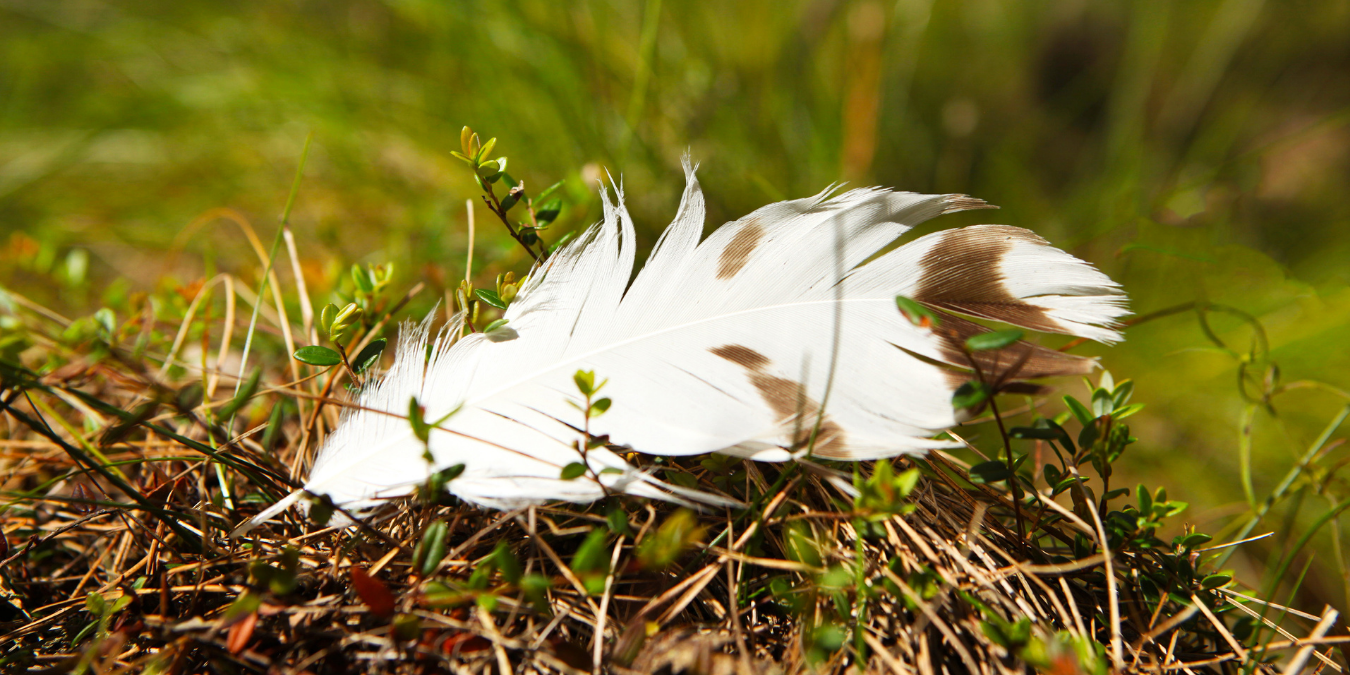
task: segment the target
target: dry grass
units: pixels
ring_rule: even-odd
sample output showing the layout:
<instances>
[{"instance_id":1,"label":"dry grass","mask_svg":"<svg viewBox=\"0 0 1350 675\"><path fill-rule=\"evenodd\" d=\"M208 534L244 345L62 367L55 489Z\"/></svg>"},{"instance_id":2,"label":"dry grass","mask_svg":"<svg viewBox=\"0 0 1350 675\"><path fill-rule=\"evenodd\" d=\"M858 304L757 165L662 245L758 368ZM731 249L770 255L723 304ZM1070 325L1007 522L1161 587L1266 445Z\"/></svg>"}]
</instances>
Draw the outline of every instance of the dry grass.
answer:
<instances>
[{"instance_id":1,"label":"dry grass","mask_svg":"<svg viewBox=\"0 0 1350 675\"><path fill-rule=\"evenodd\" d=\"M24 327L18 361L0 359L0 454L5 494L0 667L12 672L524 672L705 673L757 672L1050 673L1275 671L1279 660L1343 672L1330 656L1347 637L1327 637L1336 612L1319 617L1256 600L1226 584L1203 584L1205 551L1173 546L1110 545L1111 507L1077 487L1054 498L1048 489L1026 494L1019 514L1003 488L972 481L966 463L944 452L892 464L761 464L729 459L629 458L669 481L730 495L750 505L745 510L691 514L672 505L615 497L587 507L563 505L495 513L443 498L399 500L364 517L357 528L328 528L293 511L239 539L228 536L237 525L296 486L344 403L345 368L313 369L290 359L271 358L256 389L231 397L237 379L214 364L230 362L242 335L266 357L318 342L314 312L300 286L300 320L293 327L262 243L249 237L270 279L272 306L256 307L256 327L235 306L236 295L252 305L258 298L229 274L183 289L176 322L162 321L149 300L119 323L111 314L72 321L11 292L5 295L9 324ZM360 352L421 288L396 299L371 298L363 335L348 351ZM1270 629L1237 639L1238 618L1250 615ZM181 370L191 352L196 372Z\"/></svg>"},{"instance_id":2,"label":"dry grass","mask_svg":"<svg viewBox=\"0 0 1350 675\"><path fill-rule=\"evenodd\" d=\"M11 502L5 520L4 593L12 607L2 627L6 669L33 672L340 672L843 672L853 670L912 673L1025 672L1028 660L1047 672L1235 671L1240 664L1274 673L1232 635L1228 619L1240 596L1198 589L1188 602L1147 603L1132 578L1163 563L1161 554L1130 551L1101 555L1101 526L1048 499L1024 515L1035 533L1026 544L1012 531L1011 503L1000 489L970 484L958 459L934 454L901 514L862 513L840 483L851 476L825 466L736 464L737 483L693 463L661 470L689 472L706 489L725 489L755 503L751 511L698 514L698 530L675 539L690 545L671 565L643 564L639 551L670 519L675 507L627 498L583 507L538 507L505 513L403 500L375 512L359 528L322 527L292 514L234 541L227 532L258 508L258 490L282 491L328 427L317 407L271 411L279 393L332 388L322 379L265 389L235 427L245 432L231 439L194 400L174 410L175 392L116 349L100 360L76 361L37 380L6 369L3 459ZM1262 658L1293 654L1335 671L1325 620L1311 636L1268 643ZM589 531L603 529L609 573L588 590L574 557ZM449 551L430 575L418 573L413 557L429 523L447 522ZM533 602L493 564L504 541L525 573L549 580L543 602ZM291 554L296 572L270 588L265 568L284 571ZM1073 556L1075 538L1092 542L1095 553L1067 562L1051 562ZM873 536L860 538L856 528L865 515L876 523ZM219 464L202 455L215 445Z\"/></svg>"}]
</instances>

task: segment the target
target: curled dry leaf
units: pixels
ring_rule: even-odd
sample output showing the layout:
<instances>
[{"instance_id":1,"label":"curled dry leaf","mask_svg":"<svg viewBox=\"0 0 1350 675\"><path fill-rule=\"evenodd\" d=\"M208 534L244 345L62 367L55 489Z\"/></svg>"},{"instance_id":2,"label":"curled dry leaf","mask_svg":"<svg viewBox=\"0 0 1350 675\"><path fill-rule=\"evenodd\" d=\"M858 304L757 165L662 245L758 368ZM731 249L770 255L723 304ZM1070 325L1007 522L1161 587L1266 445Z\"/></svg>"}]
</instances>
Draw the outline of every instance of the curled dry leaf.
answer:
<instances>
[{"instance_id":1,"label":"curled dry leaf","mask_svg":"<svg viewBox=\"0 0 1350 675\"><path fill-rule=\"evenodd\" d=\"M227 635L226 646L230 654L239 654L247 645L251 639L258 620L258 612L251 612L231 626Z\"/></svg>"},{"instance_id":2,"label":"curled dry leaf","mask_svg":"<svg viewBox=\"0 0 1350 675\"><path fill-rule=\"evenodd\" d=\"M395 612L395 598L386 585L378 579L369 575L364 568L357 566L352 566L350 575L354 589L373 614L383 618L392 617Z\"/></svg>"}]
</instances>

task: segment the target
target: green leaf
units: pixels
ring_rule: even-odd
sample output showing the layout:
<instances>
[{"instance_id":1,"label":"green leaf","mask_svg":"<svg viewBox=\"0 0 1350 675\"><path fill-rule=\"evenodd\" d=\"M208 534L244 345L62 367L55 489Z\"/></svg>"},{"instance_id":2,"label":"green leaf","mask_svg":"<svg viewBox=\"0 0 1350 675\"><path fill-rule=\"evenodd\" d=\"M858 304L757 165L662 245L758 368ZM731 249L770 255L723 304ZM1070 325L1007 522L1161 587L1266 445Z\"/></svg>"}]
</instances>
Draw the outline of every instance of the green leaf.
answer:
<instances>
[{"instance_id":1,"label":"green leaf","mask_svg":"<svg viewBox=\"0 0 1350 675\"><path fill-rule=\"evenodd\" d=\"M1123 406L1118 408L1113 411L1113 417L1117 420L1122 420L1134 415L1146 406L1142 403L1136 403Z\"/></svg>"},{"instance_id":2,"label":"green leaf","mask_svg":"<svg viewBox=\"0 0 1350 675\"><path fill-rule=\"evenodd\" d=\"M551 587L551 582L547 577L537 574L530 574L522 577L518 585L532 604L537 612L545 616L552 615L547 598L547 590Z\"/></svg>"},{"instance_id":3,"label":"green leaf","mask_svg":"<svg viewBox=\"0 0 1350 675\"><path fill-rule=\"evenodd\" d=\"M1151 512L1153 503L1152 496L1147 488L1142 484L1138 484L1136 490L1136 495L1139 506L1139 510L1143 513L1147 514Z\"/></svg>"},{"instance_id":4,"label":"green leaf","mask_svg":"<svg viewBox=\"0 0 1350 675\"><path fill-rule=\"evenodd\" d=\"M518 584L522 577L522 569L518 560L510 549L506 541L500 541L495 548L491 556L496 567L502 574L505 581L512 584Z\"/></svg>"},{"instance_id":5,"label":"green leaf","mask_svg":"<svg viewBox=\"0 0 1350 675\"><path fill-rule=\"evenodd\" d=\"M116 329L116 320L115 313L110 309L105 307L98 310L94 313L93 318L95 322L99 327L101 336L105 342L111 342Z\"/></svg>"},{"instance_id":6,"label":"green leaf","mask_svg":"<svg viewBox=\"0 0 1350 675\"><path fill-rule=\"evenodd\" d=\"M360 319L364 311L355 303L349 303L338 310L332 321L334 329L338 329L343 326L350 325L354 323Z\"/></svg>"},{"instance_id":7,"label":"green leaf","mask_svg":"<svg viewBox=\"0 0 1350 675\"><path fill-rule=\"evenodd\" d=\"M353 364L357 373L363 373L378 361L387 344L387 339L382 338L374 340L359 352L353 362Z\"/></svg>"},{"instance_id":8,"label":"green leaf","mask_svg":"<svg viewBox=\"0 0 1350 675\"><path fill-rule=\"evenodd\" d=\"M1100 436L1100 430L1098 425L1094 420L1085 425L1078 436L1078 445L1083 448L1089 448L1099 440Z\"/></svg>"},{"instance_id":9,"label":"green leaf","mask_svg":"<svg viewBox=\"0 0 1350 675\"><path fill-rule=\"evenodd\" d=\"M574 373L574 382L582 395L588 397L595 393L594 380L594 371L587 371L579 370Z\"/></svg>"},{"instance_id":10,"label":"green leaf","mask_svg":"<svg viewBox=\"0 0 1350 675\"><path fill-rule=\"evenodd\" d=\"M668 471L664 477L666 481L680 486L692 489L699 489L698 479L692 474L682 471Z\"/></svg>"},{"instance_id":11,"label":"green leaf","mask_svg":"<svg viewBox=\"0 0 1350 675\"><path fill-rule=\"evenodd\" d=\"M255 612L261 607L263 597L251 591L246 591L234 600L223 615L224 622L228 624L239 618Z\"/></svg>"},{"instance_id":12,"label":"green leaf","mask_svg":"<svg viewBox=\"0 0 1350 675\"><path fill-rule=\"evenodd\" d=\"M812 634L813 647L828 652L835 652L842 648L846 641L849 632L844 627L833 624L826 624L816 629Z\"/></svg>"},{"instance_id":13,"label":"green leaf","mask_svg":"<svg viewBox=\"0 0 1350 675\"><path fill-rule=\"evenodd\" d=\"M996 644L1006 649L1011 646L1011 641L999 625L988 621L981 621L980 625L981 629L990 640Z\"/></svg>"},{"instance_id":14,"label":"green leaf","mask_svg":"<svg viewBox=\"0 0 1350 675\"><path fill-rule=\"evenodd\" d=\"M572 462L561 469L560 476L561 480L573 480L580 477L586 473L587 469L585 465L579 462Z\"/></svg>"},{"instance_id":15,"label":"green leaf","mask_svg":"<svg viewBox=\"0 0 1350 675\"><path fill-rule=\"evenodd\" d=\"M426 422L424 418L424 410L415 396L410 397L408 418L413 430L415 436L425 444L429 438L430 427Z\"/></svg>"},{"instance_id":16,"label":"green leaf","mask_svg":"<svg viewBox=\"0 0 1350 675\"><path fill-rule=\"evenodd\" d=\"M558 249L566 244L576 236L576 232L568 232L548 247L550 255Z\"/></svg>"},{"instance_id":17,"label":"green leaf","mask_svg":"<svg viewBox=\"0 0 1350 675\"><path fill-rule=\"evenodd\" d=\"M1046 464L1043 468L1043 474L1047 484L1053 486L1062 478L1060 469L1053 464Z\"/></svg>"},{"instance_id":18,"label":"green leaf","mask_svg":"<svg viewBox=\"0 0 1350 675\"><path fill-rule=\"evenodd\" d=\"M322 308L320 315L320 321L317 327L321 333L328 333L334 320L338 313L339 309L334 303L329 303Z\"/></svg>"},{"instance_id":19,"label":"green leaf","mask_svg":"<svg viewBox=\"0 0 1350 675\"><path fill-rule=\"evenodd\" d=\"M478 177L488 182L497 182L497 178L501 178L501 170L495 159L491 159L478 165Z\"/></svg>"},{"instance_id":20,"label":"green leaf","mask_svg":"<svg viewBox=\"0 0 1350 675\"><path fill-rule=\"evenodd\" d=\"M1120 408L1128 403L1133 392L1134 384L1131 380L1125 380L1116 385L1112 393L1114 403L1116 408Z\"/></svg>"},{"instance_id":21,"label":"green leaf","mask_svg":"<svg viewBox=\"0 0 1350 675\"><path fill-rule=\"evenodd\" d=\"M329 338L335 342L345 341L355 330L354 326L360 321L364 312L356 303L349 303L338 311L329 328Z\"/></svg>"},{"instance_id":22,"label":"green leaf","mask_svg":"<svg viewBox=\"0 0 1350 675\"><path fill-rule=\"evenodd\" d=\"M493 137L483 144L474 157L475 161L482 162L482 159L490 154L496 145L497 139Z\"/></svg>"},{"instance_id":23,"label":"green leaf","mask_svg":"<svg viewBox=\"0 0 1350 675\"><path fill-rule=\"evenodd\" d=\"M985 383L976 381L967 381L954 392L952 399L953 408L959 409L974 408L985 402L991 394L991 388Z\"/></svg>"},{"instance_id":24,"label":"green leaf","mask_svg":"<svg viewBox=\"0 0 1350 675\"><path fill-rule=\"evenodd\" d=\"M107 610L107 604L105 598L100 594L96 592L91 592L86 597L86 609L94 616L102 617Z\"/></svg>"},{"instance_id":25,"label":"green leaf","mask_svg":"<svg viewBox=\"0 0 1350 675\"><path fill-rule=\"evenodd\" d=\"M490 579L490 576L494 568L491 564L487 564L476 567L467 582L467 587L472 590L481 590L486 588Z\"/></svg>"},{"instance_id":26,"label":"green leaf","mask_svg":"<svg viewBox=\"0 0 1350 675\"><path fill-rule=\"evenodd\" d=\"M1077 449L1068 433L1063 428L1060 423L1052 419L1047 419L1040 420L1049 428L1053 429L1059 434L1058 439L1062 446L1072 452L1076 452ZM1068 413L1062 413L1062 415L1067 422Z\"/></svg>"},{"instance_id":27,"label":"green leaf","mask_svg":"<svg viewBox=\"0 0 1350 675\"><path fill-rule=\"evenodd\" d=\"M475 289L475 295L485 303L493 307L505 310L508 304L504 302L495 291L488 289Z\"/></svg>"},{"instance_id":28,"label":"green leaf","mask_svg":"<svg viewBox=\"0 0 1350 675\"><path fill-rule=\"evenodd\" d=\"M1096 417L1081 403L1073 397L1065 395L1063 399L1069 409L1077 420L1084 426L1089 425Z\"/></svg>"},{"instance_id":29,"label":"green leaf","mask_svg":"<svg viewBox=\"0 0 1350 675\"><path fill-rule=\"evenodd\" d=\"M536 209L535 216L535 220L542 225L552 223L560 214L562 204L561 200L556 198L547 201L542 204Z\"/></svg>"},{"instance_id":30,"label":"green leaf","mask_svg":"<svg viewBox=\"0 0 1350 675\"><path fill-rule=\"evenodd\" d=\"M259 387L261 375L261 370L257 369L252 372L249 378L240 389L237 395L218 411L218 418L228 420L250 400L256 393Z\"/></svg>"},{"instance_id":31,"label":"green leaf","mask_svg":"<svg viewBox=\"0 0 1350 675\"><path fill-rule=\"evenodd\" d=\"M446 521L438 520L427 526L420 541L415 547L413 555L413 566L425 577L432 575L446 553L446 545L449 529Z\"/></svg>"},{"instance_id":32,"label":"green leaf","mask_svg":"<svg viewBox=\"0 0 1350 675\"><path fill-rule=\"evenodd\" d=\"M507 212L517 204L520 198L514 193L509 193L500 200L500 205L503 212Z\"/></svg>"},{"instance_id":33,"label":"green leaf","mask_svg":"<svg viewBox=\"0 0 1350 675\"><path fill-rule=\"evenodd\" d=\"M1196 532L1179 538L1178 544L1183 548L1188 549L1210 542L1212 539L1211 535Z\"/></svg>"},{"instance_id":34,"label":"green leaf","mask_svg":"<svg viewBox=\"0 0 1350 675\"><path fill-rule=\"evenodd\" d=\"M895 302L900 312L915 326L926 327L937 326L939 322L938 315L924 305L905 296L895 296Z\"/></svg>"},{"instance_id":35,"label":"green leaf","mask_svg":"<svg viewBox=\"0 0 1350 675\"><path fill-rule=\"evenodd\" d=\"M114 601L109 614L116 614L129 606L132 600L132 596L124 594L123 596Z\"/></svg>"},{"instance_id":36,"label":"green leaf","mask_svg":"<svg viewBox=\"0 0 1350 675\"><path fill-rule=\"evenodd\" d=\"M462 463L453 465L448 468L441 471L436 474L439 480L444 483L448 483L458 477L464 472L466 465Z\"/></svg>"},{"instance_id":37,"label":"green leaf","mask_svg":"<svg viewBox=\"0 0 1350 675\"><path fill-rule=\"evenodd\" d=\"M1102 389L1097 389L1093 391L1091 402L1094 415L1098 417L1108 414L1114 409L1114 400L1109 391Z\"/></svg>"},{"instance_id":38,"label":"green leaf","mask_svg":"<svg viewBox=\"0 0 1350 675\"><path fill-rule=\"evenodd\" d=\"M1114 390L1115 386L1114 378L1109 371L1103 370L1099 380L1099 388L1107 391L1108 393ZM1089 387L1091 390L1091 386L1089 382Z\"/></svg>"},{"instance_id":39,"label":"green leaf","mask_svg":"<svg viewBox=\"0 0 1350 675\"><path fill-rule=\"evenodd\" d=\"M498 319L491 322L483 329L484 334L490 334L507 325L509 321L503 318L504 319Z\"/></svg>"},{"instance_id":40,"label":"green leaf","mask_svg":"<svg viewBox=\"0 0 1350 675\"><path fill-rule=\"evenodd\" d=\"M1233 575L1227 572L1214 574L1204 577L1201 581L1201 587L1207 590L1212 590L1226 585L1232 581Z\"/></svg>"},{"instance_id":41,"label":"green leaf","mask_svg":"<svg viewBox=\"0 0 1350 675\"><path fill-rule=\"evenodd\" d=\"M465 471L465 465L461 463L453 465L443 470L436 472L429 476L425 484L418 487L419 498L423 503L434 504L442 504L444 497L448 496L446 486ZM424 454L424 458L429 464L435 462L428 449Z\"/></svg>"},{"instance_id":42,"label":"green leaf","mask_svg":"<svg viewBox=\"0 0 1350 675\"><path fill-rule=\"evenodd\" d=\"M335 350L325 347L316 345L299 348L293 355L295 359L310 365L325 367L337 365L342 363L341 355Z\"/></svg>"},{"instance_id":43,"label":"green leaf","mask_svg":"<svg viewBox=\"0 0 1350 675\"><path fill-rule=\"evenodd\" d=\"M1059 439L1059 432L1052 428L1030 427L1014 427L1009 432L1009 436L1013 438L1020 439L1055 440Z\"/></svg>"},{"instance_id":44,"label":"green leaf","mask_svg":"<svg viewBox=\"0 0 1350 675\"><path fill-rule=\"evenodd\" d=\"M967 349L973 352L1003 349L1019 341L1023 336L1023 331L1015 329L1004 330L978 334L967 339L965 343Z\"/></svg>"},{"instance_id":45,"label":"green leaf","mask_svg":"<svg viewBox=\"0 0 1350 675\"><path fill-rule=\"evenodd\" d=\"M475 603L480 607L489 613L494 612L498 604L499 600L498 596L494 593L486 593L481 595L480 595L475 599Z\"/></svg>"},{"instance_id":46,"label":"green leaf","mask_svg":"<svg viewBox=\"0 0 1350 675\"><path fill-rule=\"evenodd\" d=\"M1000 460L992 460L976 464L970 468L969 475L971 482L977 484L991 484L1005 481L1012 476L1006 463Z\"/></svg>"},{"instance_id":47,"label":"green leaf","mask_svg":"<svg viewBox=\"0 0 1350 675\"><path fill-rule=\"evenodd\" d=\"M321 527L326 526L335 511L335 507L331 499L328 495L322 495L311 500L309 512L309 519Z\"/></svg>"},{"instance_id":48,"label":"green leaf","mask_svg":"<svg viewBox=\"0 0 1350 675\"><path fill-rule=\"evenodd\" d=\"M606 545L606 528L596 528L589 533L574 555L571 564L571 569L580 574L608 571L610 555Z\"/></svg>"},{"instance_id":49,"label":"green leaf","mask_svg":"<svg viewBox=\"0 0 1350 675\"><path fill-rule=\"evenodd\" d=\"M539 200L546 200L556 191L564 185L565 181L560 180L539 193L536 198Z\"/></svg>"},{"instance_id":50,"label":"green leaf","mask_svg":"<svg viewBox=\"0 0 1350 675\"><path fill-rule=\"evenodd\" d=\"M611 532L621 535L627 535L631 534L631 529L629 526L627 514L620 508L615 508L606 515L607 524Z\"/></svg>"},{"instance_id":51,"label":"green leaf","mask_svg":"<svg viewBox=\"0 0 1350 675\"><path fill-rule=\"evenodd\" d=\"M351 276L357 288L364 293L372 293L374 289L373 283L367 273L357 264L353 264L351 271Z\"/></svg>"},{"instance_id":52,"label":"green leaf","mask_svg":"<svg viewBox=\"0 0 1350 675\"><path fill-rule=\"evenodd\" d=\"M639 546L637 556L644 569L662 569L674 563L684 551L701 541L706 531L699 523L697 518L690 510L681 508L669 516L654 533L647 537Z\"/></svg>"},{"instance_id":53,"label":"green leaf","mask_svg":"<svg viewBox=\"0 0 1350 675\"><path fill-rule=\"evenodd\" d=\"M1109 501L1126 494L1127 494L1131 491L1127 488L1119 488L1107 492L1103 494L1102 499L1104 501Z\"/></svg>"},{"instance_id":54,"label":"green leaf","mask_svg":"<svg viewBox=\"0 0 1350 675\"><path fill-rule=\"evenodd\" d=\"M590 414L591 417L597 417L602 415L610 409L612 402L610 398L600 398L593 403L591 407Z\"/></svg>"},{"instance_id":55,"label":"green leaf","mask_svg":"<svg viewBox=\"0 0 1350 675\"><path fill-rule=\"evenodd\" d=\"M903 498L909 496L917 485L920 475L919 469L910 469L895 477L894 481L894 485L899 496Z\"/></svg>"},{"instance_id":56,"label":"green leaf","mask_svg":"<svg viewBox=\"0 0 1350 675\"><path fill-rule=\"evenodd\" d=\"M813 567L821 567L823 564L817 544L810 536L805 528L799 526L788 529L787 546L787 556L792 560Z\"/></svg>"}]
</instances>

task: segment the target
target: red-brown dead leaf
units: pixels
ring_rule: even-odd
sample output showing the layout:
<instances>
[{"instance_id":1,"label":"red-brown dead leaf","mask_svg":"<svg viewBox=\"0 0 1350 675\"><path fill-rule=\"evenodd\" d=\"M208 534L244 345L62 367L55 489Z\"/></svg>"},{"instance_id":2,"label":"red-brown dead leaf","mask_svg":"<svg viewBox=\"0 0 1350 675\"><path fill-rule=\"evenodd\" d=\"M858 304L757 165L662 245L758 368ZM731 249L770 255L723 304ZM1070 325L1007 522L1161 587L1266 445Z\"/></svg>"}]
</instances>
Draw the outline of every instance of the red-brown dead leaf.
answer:
<instances>
[{"instance_id":1,"label":"red-brown dead leaf","mask_svg":"<svg viewBox=\"0 0 1350 675\"><path fill-rule=\"evenodd\" d=\"M364 568L354 565L351 569L351 577L354 588L361 599L375 615L384 618L392 617L395 612L395 598L386 585L381 581L369 575Z\"/></svg>"},{"instance_id":2,"label":"red-brown dead leaf","mask_svg":"<svg viewBox=\"0 0 1350 675\"><path fill-rule=\"evenodd\" d=\"M232 625L229 630L226 642L227 649L231 655L240 653L247 645L251 638L259 616L256 612L252 612Z\"/></svg>"},{"instance_id":3,"label":"red-brown dead leaf","mask_svg":"<svg viewBox=\"0 0 1350 675\"><path fill-rule=\"evenodd\" d=\"M442 651L447 654L467 654L486 650L491 647L490 641L478 635L466 632L461 632L450 635L442 643Z\"/></svg>"}]
</instances>

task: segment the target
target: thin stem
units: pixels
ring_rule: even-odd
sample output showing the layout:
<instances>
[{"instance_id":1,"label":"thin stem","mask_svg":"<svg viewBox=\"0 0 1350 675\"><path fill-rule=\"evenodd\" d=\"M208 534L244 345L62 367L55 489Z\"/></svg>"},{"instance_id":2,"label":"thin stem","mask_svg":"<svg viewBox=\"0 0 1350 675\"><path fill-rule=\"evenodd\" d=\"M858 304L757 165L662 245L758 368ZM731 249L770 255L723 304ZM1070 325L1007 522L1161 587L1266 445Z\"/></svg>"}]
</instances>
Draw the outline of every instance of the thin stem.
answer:
<instances>
[{"instance_id":1,"label":"thin stem","mask_svg":"<svg viewBox=\"0 0 1350 675\"><path fill-rule=\"evenodd\" d=\"M475 222L473 206L473 201L470 199L466 199L466 206L468 226L468 247L466 263L465 282L472 283L471 278L474 248L475 242Z\"/></svg>"},{"instance_id":2,"label":"thin stem","mask_svg":"<svg viewBox=\"0 0 1350 675\"><path fill-rule=\"evenodd\" d=\"M1016 479L1016 467L1009 437L995 401L997 393L996 388L992 385L987 384L985 378L976 358L972 352L966 349L966 354L979 382L989 387L988 400L992 413L1000 433L1007 458L1007 466L1009 473L1007 481L1010 492L1013 498L1013 508L1018 535L1019 543L1025 543L1026 534L1024 518L1021 509L1021 491Z\"/></svg>"},{"instance_id":3,"label":"thin stem","mask_svg":"<svg viewBox=\"0 0 1350 675\"><path fill-rule=\"evenodd\" d=\"M1019 540L1025 540L1026 534L1024 519L1021 509L1021 490L1016 478L1016 467L1009 437L996 405L994 392L991 392L989 400L991 409L1002 438L1007 458L1007 465L1010 475L1007 481L1013 497L1015 516Z\"/></svg>"},{"instance_id":4,"label":"thin stem","mask_svg":"<svg viewBox=\"0 0 1350 675\"><path fill-rule=\"evenodd\" d=\"M1238 540L1246 538L1264 518L1275 504L1282 499L1298 477L1310 466L1322 448L1350 414L1350 406L1346 406L1341 411L1324 430L1322 434L1317 438L1300 460L1284 477L1279 485L1265 500L1234 538ZM1222 567L1231 555L1235 552L1236 548L1228 548L1214 563L1214 567Z\"/></svg>"},{"instance_id":5,"label":"thin stem","mask_svg":"<svg viewBox=\"0 0 1350 675\"><path fill-rule=\"evenodd\" d=\"M313 136L312 130L306 138L291 188L281 217L281 221L268 256L266 267L261 276L257 293L258 302L254 306L240 360L240 368L234 392L236 396L243 382L252 340L267 284L273 269L273 265L285 231L289 223L289 218L297 195ZM228 424L233 425L233 415Z\"/></svg>"},{"instance_id":6,"label":"thin stem","mask_svg":"<svg viewBox=\"0 0 1350 675\"><path fill-rule=\"evenodd\" d=\"M582 463L589 475L601 489L603 494L607 497L611 494L600 479L600 475L589 463L588 457L592 439L589 430L589 424L593 402L594 391L585 395L585 407L583 411L583 437L578 443L579 454L581 455Z\"/></svg>"},{"instance_id":7,"label":"thin stem","mask_svg":"<svg viewBox=\"0 0 1350 675\"><path fill-rule=\"evenodd\" d=\"M540 262L544 259L529 246L520 235L518 231L510 222L500 204L499 200L496 196L491 183L484 182L483 186L486 193L483 198L488 207L502 222L511 236L529 253L535 262Z\"/></svg>"},{"instance_id":8,"label":"thin stem","mask_svg":"<svg viewBox=\"0 0 1350 675\"><path fill-rule=\"evenodd\" d=\"M355 370L350 363L346 349L340 344L340 343L334 342L342 359L343 364L354 384L359 387L363 385Z\"/></svg>"}]
</instances>

